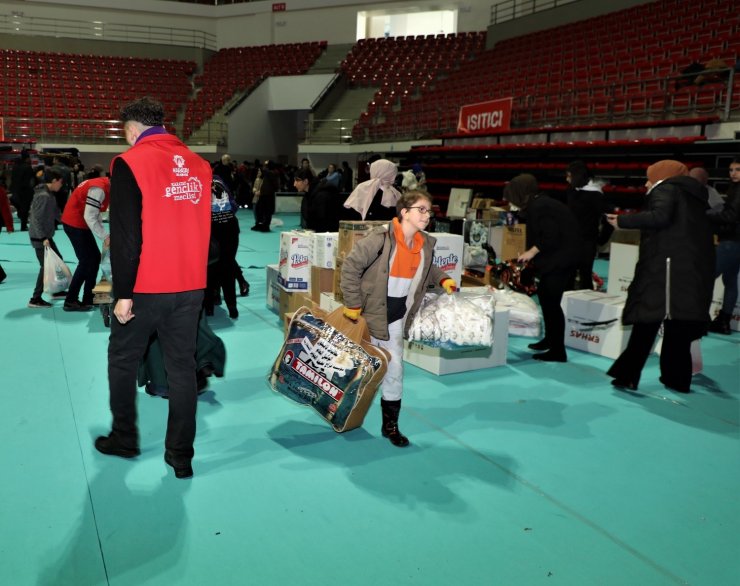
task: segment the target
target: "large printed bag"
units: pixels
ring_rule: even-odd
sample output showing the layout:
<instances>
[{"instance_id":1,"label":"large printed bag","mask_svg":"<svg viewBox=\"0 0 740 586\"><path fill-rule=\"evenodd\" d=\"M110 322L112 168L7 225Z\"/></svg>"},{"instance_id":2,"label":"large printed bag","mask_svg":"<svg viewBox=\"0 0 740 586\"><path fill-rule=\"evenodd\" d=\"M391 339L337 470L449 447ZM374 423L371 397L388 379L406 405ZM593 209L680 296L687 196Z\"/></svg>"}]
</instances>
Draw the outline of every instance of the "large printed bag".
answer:
<instances>
[{"instance_id":1,"label":"large printed bag","mask_svg":"<svg viewBox=\"0 0 740 586\"><path fill-rule=\"evenodd\" d=\"M269 381L273 390L301 404L310 406L338 432L348 431L361 426L387 369L388 353L370 344L366 323L362 317L356 323L343 316L342 307L329 314L318 309L310 310L303 306L296 311L290 323L285 341L272 368Z\"/></svg>"},{"instance_id":2,"label":"large printed bag","mask_svg":"<svg viewBox=\"0 0 740 586\"><path fill-rule=\"evenodd\" d=\"M43 291L51 295L65 291L69 286L72 276L71 271L60 257L54 251L50 246L46 246L44 254L43 281Z\"/></svg>"}]
</instances>

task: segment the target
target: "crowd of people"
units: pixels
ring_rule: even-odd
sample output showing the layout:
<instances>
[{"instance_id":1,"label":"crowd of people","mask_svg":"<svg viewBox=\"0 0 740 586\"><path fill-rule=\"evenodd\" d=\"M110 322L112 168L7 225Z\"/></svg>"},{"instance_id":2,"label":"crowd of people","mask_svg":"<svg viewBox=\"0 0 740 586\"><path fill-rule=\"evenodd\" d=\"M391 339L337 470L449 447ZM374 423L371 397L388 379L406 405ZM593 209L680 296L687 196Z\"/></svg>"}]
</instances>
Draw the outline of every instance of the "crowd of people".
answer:
<instances>
[{"instance_id":1,"label":"crowd of people","mask_svg":"<svg viewBox=\"0 0 740 586\"><path fill-rule=\"evenodd\" d=\"M10 198L41 266L28 307L41 308L52 305L42 297L45 250L61 255L54 239L60 224L77 257L77 265L64 295L64 311L89 311L103 252L110 255L114 300L108 356L112 432L94 441L98 452L128 458L140 454L135 401L137 384L146 384L148 392L170 398L164 459L178 478L191 477L197 394L208 374L223 372L226 351L205 320L222 297L231 318L237 320L236 292L246 296L249 287L236 260L239 238L238 209L253 207L256 231L269 231L277 192L288 187L303 194L302 225L317 231L336 231L341 218L387 221L387 230L377 229L355 246L343 264L341 282L347 319L366 318L373 342L393 357L381 387L382 435L399 448L411 443L398 427L403 385L402 339L426 289L436 288L451 294L458 284L431 264L434 238L425 233L434 214L431 196L420 187L425 179L420 166L400 175L394 163L376 156L368 162L366 179L353 186L353 175L346 163L315 173L307 159L288 172L270 160L236 165L227 154L210 165L164 129L162 105L144 97L126 106L121 113L129 149L114 159L108 175L95 168L85 177L81 165L68 166L57 158L48 166L32 169L28 153L22 153L11 175ZM543 316L544 338L529 345L537 361L566 362L565 321L560 302L566 289L591 289L594 258L615 227L640 230L639 258L621 319L632 328L627 347L608 371L616 388L635 390L660 327L664 328L659 380L670 390L689 393L691 382L690 344L710 331L729 335L740 263L740 159L734 159L729 166L730 187L724 197L709 193L706 170L668 159L648 167L644 207L639 213L617 214L609 207L600 183L582 161L574 161L566 169L564 193L544 194L533 174L516 175L504 188L503 195L527 226L526 249L516 260L531 266L538 277L537 294ZM714 282L721 275L725 288L721 312L711 322L709 312ZM5 186L0 184L3 222L8 230L13 230ZM109 210L109 233L101 218Z\"/></svg>"}]
</instances>

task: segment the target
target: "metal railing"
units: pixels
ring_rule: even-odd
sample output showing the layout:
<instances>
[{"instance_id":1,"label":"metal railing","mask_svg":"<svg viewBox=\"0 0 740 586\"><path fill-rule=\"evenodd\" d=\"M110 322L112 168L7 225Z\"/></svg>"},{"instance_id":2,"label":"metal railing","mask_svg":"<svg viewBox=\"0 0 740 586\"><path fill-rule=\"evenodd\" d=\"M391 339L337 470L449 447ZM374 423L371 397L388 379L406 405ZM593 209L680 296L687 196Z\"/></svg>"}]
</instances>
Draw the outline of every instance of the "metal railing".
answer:
<instances>
[{"instance_id":1,"label":"metal railing","mask_svg":"<svg viewBox=\"0 0 740 586\"><path fill-rule=\"evenodd\" d=\"M490 25L497 24L539 12L556 8L580 0L505 0L492 6L491 7Z\"/></svg>"},{"instance_id":2,"label":"metal railing","mask_svg":"<svg viewBox=\"0 0 740 586\"><path fill-rule=\"evenodd\" d=\"M311 144L330 144L347 143L352 142L352 130L358 119L343 118L325 119L316 119L310 117L305 122L305 142Z\"/></svg>"},{"instance_id":3,"label":"metal railing","mask_svg":"<svg viewBox=\"0 0 740 586\"><path fill-rule=\"evenodd\" d=\"M199 30L129 24L44 18L15 14L0 14L0 33L9 35L42 36L95 40L131 42L184 46L217 50L216 36Z\"/></svg>"}]
</instances>

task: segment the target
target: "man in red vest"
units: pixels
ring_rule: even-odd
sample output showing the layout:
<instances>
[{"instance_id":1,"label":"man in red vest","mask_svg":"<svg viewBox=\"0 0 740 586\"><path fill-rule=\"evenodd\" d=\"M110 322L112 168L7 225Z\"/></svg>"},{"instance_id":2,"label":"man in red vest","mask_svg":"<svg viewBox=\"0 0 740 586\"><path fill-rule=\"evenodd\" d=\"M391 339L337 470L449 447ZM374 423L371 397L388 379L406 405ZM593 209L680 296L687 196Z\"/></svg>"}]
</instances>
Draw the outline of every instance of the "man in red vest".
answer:
<instances>
[{"instance_id":1,"label":"man in red vest","mask_svg":"<svg viewBox=\"0 0 740 586\"><path fill-rule=\"evenodd\" d=\"M113 423L111 434L96 438L95 448L104 454L130 458L140 455L137 421L137 369L152 333L157 331L162 348L169 386L169 411L164 460L174 469L177 479L193 476L191 464L196 427L197 388L195 358L196 331L206 280L211 219L210 198L212 175L210 165L163 128L164 111L161 104L148 98L143 98L126 105L121 113L126 139L131 148L113 160L111 167L110 212L111 266L115 303L108 352L108 372Z\"/></svg>"},{"instance_id":2,"label":"man in red vest","mask_svg":"<svg viewBox=\"0 0 740 586\"><path fill-rule=\"evenodd\" d=\"M73 247L79 263L73 275L65 300L63 308L66 311L88 311L93 309L93 293L101 260L101 254L95 236L103 241L105 246L109 246L110 240L101 218L101 213L108 209L110 185L110 180L106 177L99 177L84 181L72 192L66 204L61 218L64 229ZM78 295L84 283L84 288L81 303Z\"/></svg>"}]
</instances>

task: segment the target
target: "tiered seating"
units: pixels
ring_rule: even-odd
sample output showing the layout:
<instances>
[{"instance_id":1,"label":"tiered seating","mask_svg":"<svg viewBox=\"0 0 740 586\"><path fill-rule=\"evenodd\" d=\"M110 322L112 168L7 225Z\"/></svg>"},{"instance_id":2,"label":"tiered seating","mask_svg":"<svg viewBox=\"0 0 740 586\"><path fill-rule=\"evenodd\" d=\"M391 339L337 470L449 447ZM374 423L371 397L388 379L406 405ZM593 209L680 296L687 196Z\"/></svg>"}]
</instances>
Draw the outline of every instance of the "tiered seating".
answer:
<instances>
[{"instance_id":1,"label":"tiered seating","mask_svg":"<svg viewBox=\"0 0 740 586\"><path fill-rule=\"evenodd\" d=\"M320 55L327 45L326 41L312 42L220 49L205 65L203 74L196 77L195 84L200 89L195 98L187 104L183 132L186 139L206 122L236 94L252 90L267 76L298 75L305 73Z\"/></svg>"},{"instance_id":2,"label":"tiered seating","mask_svg":"<svg viewBox=\"0 0 740 586\"><path fill-rule=\"evenodd\" d=\"M363 87L379 87L377 92L353 130L354 138L361 138L367 135L372 139L382 138L396 130L385 122L393 117L393 112L405 110L419 92L423 92L438 76L448 74L462 63L473 58L483 50L485 43L485 33L471 33L428 35L360 40L341 65L341 69L349 79L351 85ZM413 130L410 126L401 131Z\"/></svg>"},{"instance_id":3,"label":"tiered seating","mask_svg":"<svg viewBox=\"0 0 740 586\"><path fill-rule=\"evenodd\" d=\"M503 41L471 61L463 62L459 68L421 89L421 95L401 102L401 107L387 112L381 124L380 139L386 135L403 136L409 131L413 138L454 131L461 105L512 96L514 100L513 125L534 127L555 124L659 118L721 112L726 99L727 83L723 80L676 89L676 78L685 67L695 61L703 64L716 57L733 66L740 49L740 26L735 3L718 0L699 0L692 8L693 18L687 18L682 0L661 0L614 13ZM731 108L740 110L740 83L736 79ZM369 110L365 118L373 118Z\"/></svg>"},{"instance_id":4,"label":"tiered seating","mask_svg":"<svg viewBox=\"0 0 740 586\"><path fill-rule=\"evenodd\" d=\"M176 115L186 101L191 89L189 78L195 70L195 63L190 61L35 52L31 51L0 50L0 115L5 116L5 132L8 136L31 137L104 138L110 130L110 122L118 119L120 107L127 102L145 95L154 97L164 103L167 121L173 122Z\"/></svg>"}]
</instances>

